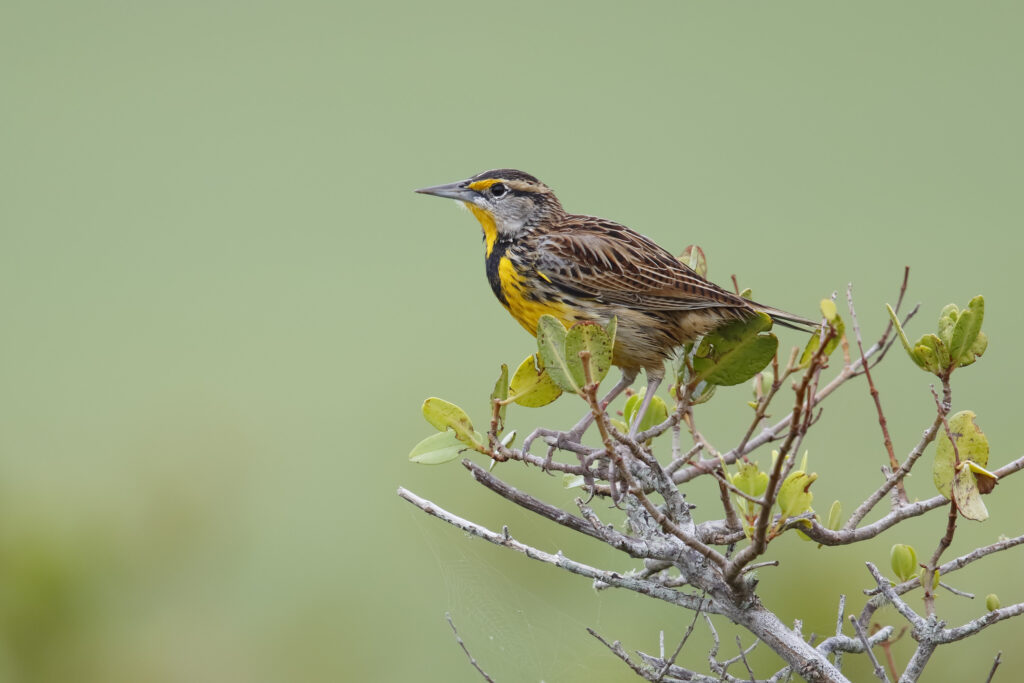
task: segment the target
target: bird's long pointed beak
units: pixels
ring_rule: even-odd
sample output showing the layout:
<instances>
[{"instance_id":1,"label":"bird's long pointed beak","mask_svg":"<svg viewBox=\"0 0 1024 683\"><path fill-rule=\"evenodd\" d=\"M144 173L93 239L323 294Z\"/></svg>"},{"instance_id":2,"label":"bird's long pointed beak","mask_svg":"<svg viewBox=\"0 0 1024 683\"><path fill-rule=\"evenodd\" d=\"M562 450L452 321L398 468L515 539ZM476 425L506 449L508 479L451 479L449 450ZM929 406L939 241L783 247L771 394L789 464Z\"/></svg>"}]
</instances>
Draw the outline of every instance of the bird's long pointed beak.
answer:
<instances>
[{"instance_id":1,"label":"bird's long pointed beak","mask_svg":"<svg viewBox=\"0 0 1024 683\"><path fill-rule=\"evenodd\" d=\"M457 181L459 182L414 190L418 193L453 199L471 203L477 195L476 191L472 190L465 186L466 181Z\"/></svg>"}]
</instances>

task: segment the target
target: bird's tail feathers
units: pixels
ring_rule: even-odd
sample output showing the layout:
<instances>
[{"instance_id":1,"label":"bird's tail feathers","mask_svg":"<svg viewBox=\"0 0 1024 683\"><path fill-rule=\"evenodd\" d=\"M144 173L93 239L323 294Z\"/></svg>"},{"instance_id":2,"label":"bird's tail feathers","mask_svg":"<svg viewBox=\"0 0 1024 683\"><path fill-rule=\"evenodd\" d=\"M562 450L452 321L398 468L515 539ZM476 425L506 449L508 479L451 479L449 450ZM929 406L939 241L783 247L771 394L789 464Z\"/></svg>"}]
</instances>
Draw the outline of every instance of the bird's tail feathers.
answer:
<instances>
[{"instance_id":1,"label":"bird's tail feathers","mask_svg":"<svg viewBox=\"0 0 1024 683\"><path fill-rule=\"evenodd\" d=\"M792 329L804 332L814 332L820 329L820 323L807 318L786 312L782 310L759 304L755 304L757 310L766 313L777 324Z\"/></svg>"}]
</instances>

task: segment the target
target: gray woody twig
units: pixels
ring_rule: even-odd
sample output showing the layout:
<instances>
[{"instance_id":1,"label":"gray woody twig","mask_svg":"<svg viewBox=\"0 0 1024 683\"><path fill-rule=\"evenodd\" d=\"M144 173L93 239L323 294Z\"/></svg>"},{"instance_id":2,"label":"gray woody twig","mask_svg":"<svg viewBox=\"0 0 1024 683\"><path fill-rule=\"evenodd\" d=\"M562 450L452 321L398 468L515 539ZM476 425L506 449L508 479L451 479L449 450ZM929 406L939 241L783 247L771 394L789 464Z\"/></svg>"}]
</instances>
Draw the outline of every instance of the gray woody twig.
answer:
<instances>
[{"instance_id":1,"label":"gray woody twig","mask_svg":"<svg viewBox=\"0 0 1024 683\"><path fill-rule=\"evenodd\" d=\"M495 683L493 679L480 667L478 663L469 651L467 647L461 638L455 625L450 613L446 612L445 617L449 624L453 632L456 641L467 657L472 665L488 683Z\"/></svg>"},{"instance_id":2,"label":"gray woody twig","mask_svg":"<svg viewBox=\"0 0 1024 683\"><path fill-rule=\"evenodd\" d=\"M716 608L707 601L702 602L700 598L669 589L658 583L634 577L625 576L615 572L598 569L572 560L559 553L553 555L517 541L507 533L499 534L455 515L405 489L400 487L397 494L425 512L466 532L497 545L506 547L526 555L531 558L613 586L626 589L690 609L700 608L706 611L716 612Z\"/></svg>"}]
</instances>

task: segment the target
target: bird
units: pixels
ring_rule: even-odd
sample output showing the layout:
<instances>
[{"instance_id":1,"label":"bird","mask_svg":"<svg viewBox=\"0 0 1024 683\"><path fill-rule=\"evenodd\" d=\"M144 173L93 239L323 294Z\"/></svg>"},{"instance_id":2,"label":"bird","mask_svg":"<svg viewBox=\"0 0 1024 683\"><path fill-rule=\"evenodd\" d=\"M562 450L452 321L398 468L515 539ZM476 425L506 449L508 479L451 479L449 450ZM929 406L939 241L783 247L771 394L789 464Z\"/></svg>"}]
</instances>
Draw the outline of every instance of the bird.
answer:
<instances>
[{"instance_id":1,"label":"bird","mask_svg":"<svg viewBox=\"0 0 1024 683\"><path fill-rule=\"evenodd\" d=\"M783 326L810 330L817 325L809 319L749 300L710 282L652 240L622 224L602 218L568 213L552 190L533 175L519 170L503 168L485 171L462 181L419 189L414 192L455 200L468 208L482 226L486 277L495 296L508 312L529 332L536 336L540 317L549 313L568 327L578 322L617 323L612 362L622 373L622 378L600 402L604 407L634 382L642 369L647 377L647 392L631 428L632 437L665 374L665 363L678 348L730 322L747 319L762 311ZM586 418L568 433L577 439L590 421Z\"/></svg>"}]
</instances>

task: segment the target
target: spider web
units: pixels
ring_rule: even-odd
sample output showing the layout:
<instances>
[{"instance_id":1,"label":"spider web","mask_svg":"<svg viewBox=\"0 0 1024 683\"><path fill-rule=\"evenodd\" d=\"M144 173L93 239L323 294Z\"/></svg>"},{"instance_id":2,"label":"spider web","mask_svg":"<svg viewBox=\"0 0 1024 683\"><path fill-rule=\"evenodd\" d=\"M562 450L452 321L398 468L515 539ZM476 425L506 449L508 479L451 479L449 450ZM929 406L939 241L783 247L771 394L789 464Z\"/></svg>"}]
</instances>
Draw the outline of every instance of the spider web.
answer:
<instances>
[{"instance_id":1,"label":"spider web","mask_svg":"<svg viewBox=\"0 0 1024 683\"><path fill-rule=\"evenodd\" d=\"M515 576L516 569L530 560L517 553L494 547L482 540L415 515L421 538L428 548L444 580L447 609L469 651L483 670L498 681L520 681L555 682L600 680L608 675L608 666L600 645L587 634L586 626L600 629L601 599L592 601L586 623L548 598L530 589L525 580ZM575 603L575 598L567 594L561 604ZM588 579L575 577L588 590ZM441 618L438 627L449 628ZM549 566L551 574L561 571ZM453 638L452 649L459 649Z\"/></svg>"}]
</instances>

